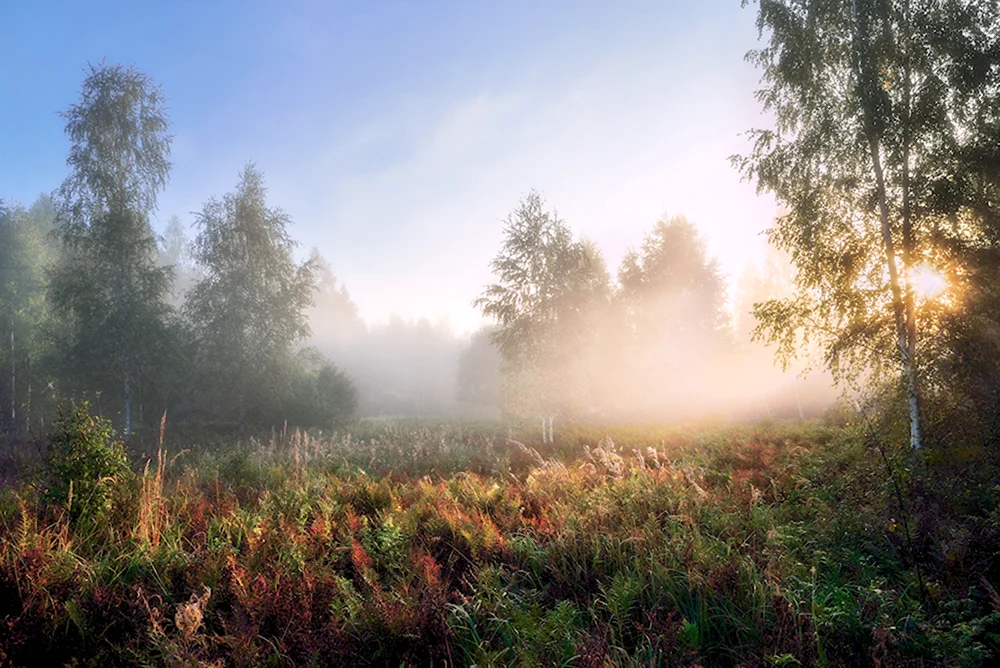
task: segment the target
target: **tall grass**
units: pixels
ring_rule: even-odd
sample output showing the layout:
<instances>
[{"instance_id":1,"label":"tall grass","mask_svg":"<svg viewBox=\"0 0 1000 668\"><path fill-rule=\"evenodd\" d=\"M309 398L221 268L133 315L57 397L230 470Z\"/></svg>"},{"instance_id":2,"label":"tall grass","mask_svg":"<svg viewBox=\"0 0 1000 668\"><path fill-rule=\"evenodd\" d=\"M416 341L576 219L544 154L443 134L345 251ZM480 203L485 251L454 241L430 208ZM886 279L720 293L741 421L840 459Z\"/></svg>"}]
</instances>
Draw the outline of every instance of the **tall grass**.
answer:
<instances>
[{"instance_id":1,"label":"tall grass","mask_svg":"<svg viewBox=\"0 0 1000 668\"><path fill-rule=\"evenodd\" d=\"M90 528L70 524L65 508L46 503L30 484L1 492L0 509L0 663L15 665L494 665L986 665L999 655L1000 619L994 600L995 565L926 564L933 602L922 602L910 559L893 527L892 500L861 435L848 428L781 424L741 427L568 429L550 445L492 426L391 424L320 436L285 429L229 448L198 448L169 459L162 427L154 456L114 488L110 510ZM973 563L988 553L968 544L963 555Z\"/></svg>"}]
</instances>

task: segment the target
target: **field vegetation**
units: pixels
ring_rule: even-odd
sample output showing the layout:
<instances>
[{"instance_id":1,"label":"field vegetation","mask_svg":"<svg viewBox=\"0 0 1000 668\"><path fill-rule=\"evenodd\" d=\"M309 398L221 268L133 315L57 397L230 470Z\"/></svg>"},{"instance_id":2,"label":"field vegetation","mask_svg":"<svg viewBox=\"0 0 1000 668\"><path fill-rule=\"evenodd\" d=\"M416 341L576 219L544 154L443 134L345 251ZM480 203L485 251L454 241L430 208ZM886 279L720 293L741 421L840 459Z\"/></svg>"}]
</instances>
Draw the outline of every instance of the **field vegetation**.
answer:
<instances>
[{"instance_id":1,"label":"field vegetation","mask_svg":"<svg viewBox=\"0 0 1000 668\"><path fill-rule=\"evenodd\" d=\"M360 210L344 220L336 193L308 165L353 160L353 146L326 146L323 160L288 161L275 194L311 217L341 258L358 253L368 276L388 272L394 291L414 275L404 232L425 224L447 233L429 285L467 288L483 327L462 339L444 322L367 322L320 251L303 252L260 167L248 160L228 194L197 194L190 240L179 217L153 229L172 171L173 128L165 89L135 64L89 63L76 100L60 113L68 144L62 184L30 206L0 199L0 665L335 666L345 665L802 666L1000 666L1000 155L1000 39L996 0L761 0L754 5L759 42L746 56L761 74L756 96L764 122L730 163L776 205L763 267L733 285L693 220L664 215L610 266L604 250L536 190L527 190L506 217L470 214L462 235L406 199L410 186L378 192L394 223L379 229ZM651 164L632 187L602 191L603 241L624 239L624 217L660 199L662 169ZM589 155L591 143L631 152L590 132L572 151L516 152L520 165L560 154L548 182L570 184L570 162L619 167ZM182 115L180 169L220 152L197 139ZM500 239L491 261L460 246L466 233L488 238L490 223ZM489 181L504 192L526 175L501 163L488 165ZM557 96L517 96L547 118ZM473 118L507 95L476 95ZM315 206L296 199L292 181L322 197ZM382 118L364 131L380 154ZM468 268L480 260L492 277L479 285ZM704 196L724 200L727 191L706 180ZM571 105L598 114L587 93ZM450 134L418 131L444 146ZM201 100L206 120L225 118ZM267 79L284 80L278 57ZM66 79L32 75L33 86ZM442 199L434 211L463 209ZM692 133L680 125L651 132Z\"/></svg>"},{"instance_id":2,"label":"field vegetation","mask_svg":"<svg viewBox=\"0 0 1000 668\"><path fill-rule=\"evenodd\" d=\"M119 469L107 424L82 408L66 411L56 426L47 458L31 459L23 447L5 452L5 466L29 483L5 487L0 500L0 659L9 665L581 665L986 665L1000 657L1000 601L995 553L1000 526L995 469L985 451L959 451L946 460L886 454L867 427L843 420L730 426L566 428L551 443L492 424L388 422L322 435L285 431L231 445L179 445L155 432L134 440L131 468Z\"/></svg>"}]
</instances>

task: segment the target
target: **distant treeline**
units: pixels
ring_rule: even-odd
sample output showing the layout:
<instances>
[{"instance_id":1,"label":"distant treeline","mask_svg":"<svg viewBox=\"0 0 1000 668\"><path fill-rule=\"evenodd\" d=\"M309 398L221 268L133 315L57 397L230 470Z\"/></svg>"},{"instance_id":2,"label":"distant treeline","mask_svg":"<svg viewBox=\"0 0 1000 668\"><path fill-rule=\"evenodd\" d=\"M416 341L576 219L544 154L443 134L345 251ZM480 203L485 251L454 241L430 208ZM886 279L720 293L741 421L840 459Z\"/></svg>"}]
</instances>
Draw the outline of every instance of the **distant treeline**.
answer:
<instances>
[{"instance_id":1,"label":"distant treeline","mask_svg":"<svg viewBox=\"0 0 1000 668\"><path fill-rule=\"evenodd\" d=\"M346 290L317 250L305 262L296 261L287 214L268 203L263 174L251 163L245 166L232 193L208 200L195 215L191 240L178 217L171 217L162 236L156 236L149 220L170 174L170 129L162 89L135 68L102 64L90 67L79 101L62 114L70 142L68 178L52 195L41 195L31 207L0 202L0 346L2 423L5 432L38 432L63 400L89 400L128 434L136 425L155 425L166 410L175 419L242 428L288 423L328 429L357 415L494 417L500 414L601 417L613 415L675 417L736 396L709 390L724 369L733 380L738 364L722 277L692 225L681 219L658 222L640 250L628 253L614 282L593 244L574 240L564 222L543 210L540 196L532 192L507 222L509 238L493 266L506 288L491 287L478 302L484 313L502 324L514 312L524 319L513 327L486 327L467 340L443 324L393 318L383 325L364 324ZM772 410L765 400L753 410Z\"/></svg>"},{"instance_id":2,"label":"distant treeline","mask_svg":"<svg viewBox=\"0 0 1000 668\"><path fill-rule=\"evenodd\" d=\"M70 142L69 175L52 197L41 197L29 210L13 204L0 208L0 317L4 340L3 424L7 431L37 431L55 408L53 398L89 400L106 414L117 416L120 428L128 435L137 424L155 424L166 410L178 417L245 428L290 421L303 426L330 427L352 417L357 407L356 390L347 376L324 358L298 345L309 332L305 309L314 301L314 263L296 263L286 214L268 205L262 175L251 163L245 167L233 192L208 201L196 217L197 237L187 246L177 221L171 223L164 238L158 241L149 220L169 176L171 139L163 92L145 75L128 66L92 65L81 89L80 101L62 114Z\"/></svg>"}]
</instances>

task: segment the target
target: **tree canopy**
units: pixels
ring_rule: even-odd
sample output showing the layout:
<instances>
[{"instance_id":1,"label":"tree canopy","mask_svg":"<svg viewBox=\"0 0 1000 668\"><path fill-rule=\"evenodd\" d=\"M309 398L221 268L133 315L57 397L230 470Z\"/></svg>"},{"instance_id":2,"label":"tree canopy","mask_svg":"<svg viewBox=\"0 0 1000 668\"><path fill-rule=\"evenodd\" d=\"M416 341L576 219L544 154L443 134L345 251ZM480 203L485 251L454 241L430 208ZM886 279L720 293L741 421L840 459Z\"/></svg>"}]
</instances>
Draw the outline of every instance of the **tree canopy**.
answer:
<instances>
[{"instance_id":1,"label":"tree canopy","mask_svg":"<svg viewBox=\"0 0 1000 668\"><path fill-rule=\"evenodd\" d=\"M169 310L165 300L170 283L170 272L156 263L156 239L148 219L169 176L171 139L163 92L148 76L131 67L101 64L91 67L81 89L80 101L62 114L71 145L67 163L71 171L58 192L58 211L65 250L52 282L52 299L74 322L64 346L78 386L102 392L121 403L125 435L131 432L133 400L149 388L149 367L156 350L163 347Z\"/></svg>"},{"instance_id":2,"label":"tree canopy","mask_svg":"<svg viewBox=\"0 0 1000 668\"><path fill-rule=\"evenodd\" d=\"M592 245L574 239L568 227L554 211L546 211L540 194L532 190L505 220L503 245L491 263L497 282L487 287L475 303L485 315L495 318L500 326L491 336L499 350L505 370L504 392L508 406L516 412L539 412L545 414L565 410L586 383L577 375L582 371L578 356L586 349L588 337L593 333L590 320L596 303L608 299L608 275L600 255Z\"/></svg>"},{"instance_id":3,"label":"tree canopy","mask_svg":"<svg viewBox=\"0 0 1000 668\"><path fill-rule=\"evenodd\" d=\"M199 232L194 243L194 256L207 275L190 291L184 310L193 325L199 366L205 375L203 385L213 394L217 415L246 425L249 416L272 416L292 387L293 346L310 332L304 310L312 303L314 288L311 263L297 264L292 252L295 245L288 233L289 217L280 209L267 205L263 174L251 163L242 170L235 192L207 202L197 217Z\"/></svg>"},{"instance_id":4,"label":"tree canopy","mask_svg":"<svg viewBox=\"0 0 1000 668\"><path fill-rule=\"evenodd\" d=\"M773 192L786 210L769 233L772 243L789 253L797 269L795 295L759 305L760 335L778 344L780 355L788 357L800 347L802 333L821 344L829 367L840 377L901 375L908 398L911 446L922 446L921 407L922 391L935 385L936 362L946 355L937 332L948 323L940 306L949 301L954 307L970 293L962 293L963 277L978 252L995 244L998 199L996 173L1000 122L996 82L1000 67L995 2L880 0L829 2L824 0L760 1L757 21L766 45L748 56L764 73L758 99L774 119L774 128L753 130L754 150L735 161L761 189ZM935 303L919 294L918 277L923 267L948 277L950 294Z\"/></svg>"}]
</instances>

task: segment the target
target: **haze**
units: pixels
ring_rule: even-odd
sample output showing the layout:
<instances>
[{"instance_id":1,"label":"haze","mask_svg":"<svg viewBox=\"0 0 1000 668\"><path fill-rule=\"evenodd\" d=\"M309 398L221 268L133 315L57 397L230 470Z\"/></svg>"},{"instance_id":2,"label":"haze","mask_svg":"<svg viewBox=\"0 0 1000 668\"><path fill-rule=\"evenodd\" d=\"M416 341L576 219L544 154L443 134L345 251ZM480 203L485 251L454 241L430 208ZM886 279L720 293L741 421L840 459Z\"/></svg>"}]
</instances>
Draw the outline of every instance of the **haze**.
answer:
<instances>
[{"instance_id":1,"label":"haze","mask_svg":"<svg viewBox=\"0 0 1000 668\"><path fill-rule=\"evenodd\" d=\"M194 223L207 200L231 191L243 166L252 160L265 179L268 203L289 213L299 261L316 252L325 262L317 306L309 311L312 345L355 379L362 415L494 415L500 404L496 354L476 351L474 333L490 323L472 303L494 279L489 264L503 242L503 221L527 193L536 191L572 232L598 249L613 280L627 251L639 248L655 222L682 215L694 225L723 282L722 303L737 345L746 348L753 325L748 315L752 301L777 295L760 289L767 245L763 233L777 214L773 197L758 195L730 164L728 156L747 151L746 129L767 124L753 95L759 75L742 57L758 42L753 12L722 2L547 3L238 3L186 4L160 8L106 5L10 6L0 10L3 40L24 65L0 71L2 89L18 93L0 99L0 178L8 201L28 203L66 179L67 139L59 112L75 102L86 63L130 63L161 85L168 99L173 168L152 220L156 232L178 243L162 262L179 265L174 306L201 275L181 247L197 234ZM783 396L784 410L803 414L799 381L774 369L769 352L760 347L737 360L688 340L682 362L661 346L638 354L647 370L629 372L606 345L589 367L603 378L586 382L616 388L616 403L637 413L670 405L670 417L723 410L735 415L770 413L769 397ZM459 360L480 355L480 371L495 388L469 405ZM700 383L663 386L657 375L669 371ZM810 391L827 400L829 383L824 376Z\"/></svg>"},{"instance_id":2,"label":"haze","mask_svg":"<svg viewBox=\"0 0 1000 668\"><path fill-rule=\"evenodd\" d=\"M0 665L332 666L1000 666L1000 0L174 0L166 2L0 0L0 539Z\"/></svg>"},{"instance_id":3,"label":"haze","mask_svg":"<svg viewBox=\"0 0 1000 668\"><path fill-rule=\"evenodd\" d=\"M488 262L501 239L501 220L527 190L537 187L575 230L598 244L612 268L661 214L683 214L698 226L726 276L735 278L764 252L760 233L774 216L773 200L757 197L726 160L746 146L739 133L763 122L753 97L758 75L741 57L756 41L753 12L720 0L711 2L551 3L172 3L155 7L109 3L6 4L0 11L0 37L19 65L1 69L0 178L8 198L28 202L64 179L67 142L57 112L73 102L87 61L129 62L161 83L168 96L174 142L173 169L153 224L162 232L171 214L189 225L206 198L230 190L243 163L252 158L266 175L271 200L289 212L302 255L315 246L328 259L367 322L386 321L390 315L448 321L459 332L471 332L482 320L470 303L489 280Z\"/></svg>"}]
</instances>

